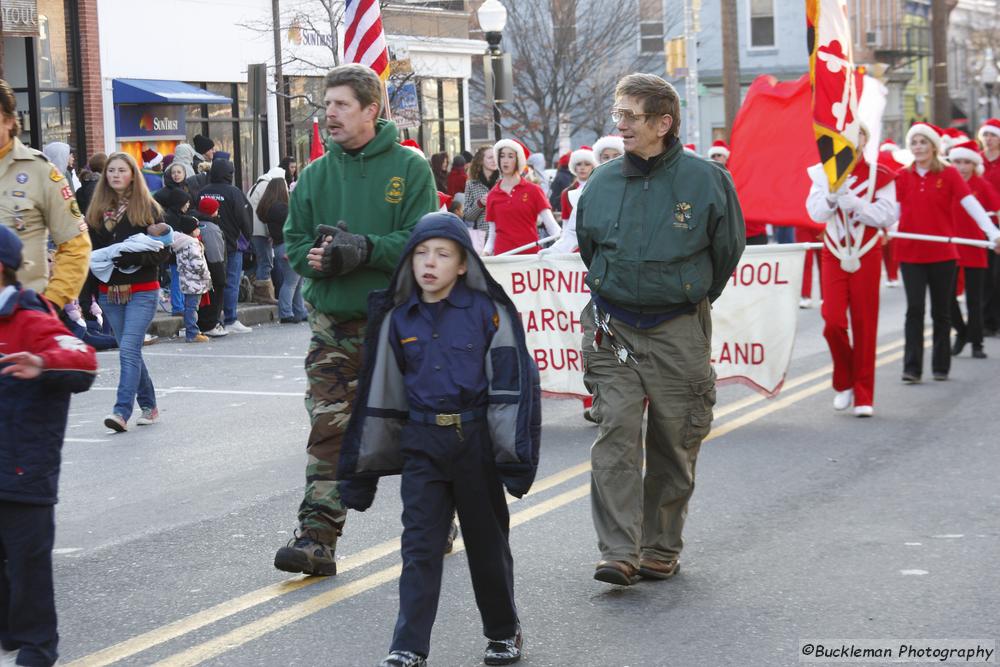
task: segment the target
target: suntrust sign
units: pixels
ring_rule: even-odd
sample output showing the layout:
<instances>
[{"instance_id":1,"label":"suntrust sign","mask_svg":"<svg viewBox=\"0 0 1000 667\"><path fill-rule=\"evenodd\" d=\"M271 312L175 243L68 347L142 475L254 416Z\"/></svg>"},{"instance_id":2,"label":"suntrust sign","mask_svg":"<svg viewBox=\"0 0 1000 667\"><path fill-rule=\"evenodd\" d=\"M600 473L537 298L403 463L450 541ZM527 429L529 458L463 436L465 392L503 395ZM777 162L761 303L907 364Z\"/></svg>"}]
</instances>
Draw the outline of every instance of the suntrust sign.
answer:
<instances>
[{"instance_id":1,"label":"suntrust sign","mask_svg":"<svg viewBox=\"0 0 1000 667\"><path fill-rule=\"evenodd\" d=\"M186 137L185 112L185 105L148 105L122 104L116 106L116 133L118 141L133 141L153 138L161 140L169 139L182 140Z\"/></svg>"}]
</instances>

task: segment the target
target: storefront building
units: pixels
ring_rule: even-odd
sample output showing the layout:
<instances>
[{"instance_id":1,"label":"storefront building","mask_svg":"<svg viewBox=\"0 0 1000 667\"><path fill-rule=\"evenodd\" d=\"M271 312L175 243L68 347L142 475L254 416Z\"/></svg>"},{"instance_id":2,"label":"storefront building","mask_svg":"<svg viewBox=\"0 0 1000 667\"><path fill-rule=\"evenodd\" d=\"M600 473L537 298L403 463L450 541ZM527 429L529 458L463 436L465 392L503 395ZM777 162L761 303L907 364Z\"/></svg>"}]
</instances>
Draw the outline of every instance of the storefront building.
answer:
<instances>
[{"instance_id":1,"label":"storefront building","mask_svg":"<svg viewBox=\"0 0 1000 667\"><path fill-rule=\"evenodd\" d=\"M0 74L12 87L16 95L23 143L39 149L53 141L66 142L82 162L90 152L104 149L103 124L99 121L90 127L88 121L101 111L99 78L100 62L98 49L97 0L3 0L0 4L0 32L3 36L0 54Z\"/></svg>"}]
</instances>

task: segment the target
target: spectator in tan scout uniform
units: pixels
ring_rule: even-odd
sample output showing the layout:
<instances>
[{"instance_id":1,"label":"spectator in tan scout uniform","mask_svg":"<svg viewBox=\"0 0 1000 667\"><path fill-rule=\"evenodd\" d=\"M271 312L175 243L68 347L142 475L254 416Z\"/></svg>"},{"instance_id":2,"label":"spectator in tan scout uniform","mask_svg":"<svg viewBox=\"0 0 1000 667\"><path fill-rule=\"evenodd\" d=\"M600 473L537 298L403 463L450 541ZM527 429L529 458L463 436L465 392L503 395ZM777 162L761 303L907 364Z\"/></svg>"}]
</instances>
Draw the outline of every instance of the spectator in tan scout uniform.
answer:
<instances>
[{"instance_id":1,"label":"spectator in tan scout uniform","mask_svg":"<svg viewBox=\"0 0 1000 667\"><path fill-rule=\"evenodd\" d=\"M37 291L61 308L78 296L87 276L91 244L85 223L71 187L62 172L51 164L41 152L25 146L17 137L20 131L14 94L6 81L0 79L0 223L12 229L23 244L23 262L18 272L18 281L26 288ZM57 246L50 273L47 257L47 242L50 237Z\"/></svg>"},{"instance_id":2,"label":"spectator in tan scout uniform","mask_svg":"<svg viewBox=\"0 0 1000 667\"><path fill-rule=\"evenodd\" d=\"M298 512L299 528L294 539L276 553L274 564L280 570L317 575L336 574L335 547L347 515L335 480L342 442L354 402L361 365L361 348L365 333L368 293L386 288L413 228L422 216L438 208L434 179L426 160L398 143L395 123L380 118L382 83L371 69L354 63L333 68L326 77L325 110L329 139L326 153L303 170L291 198L284 233L287 257L294 271L305 278L304 297L314 308L309 317L312 337L305 362L308 386L305 400L312 425L307 446L306 490Z\"/></svg>"}]
</instances>

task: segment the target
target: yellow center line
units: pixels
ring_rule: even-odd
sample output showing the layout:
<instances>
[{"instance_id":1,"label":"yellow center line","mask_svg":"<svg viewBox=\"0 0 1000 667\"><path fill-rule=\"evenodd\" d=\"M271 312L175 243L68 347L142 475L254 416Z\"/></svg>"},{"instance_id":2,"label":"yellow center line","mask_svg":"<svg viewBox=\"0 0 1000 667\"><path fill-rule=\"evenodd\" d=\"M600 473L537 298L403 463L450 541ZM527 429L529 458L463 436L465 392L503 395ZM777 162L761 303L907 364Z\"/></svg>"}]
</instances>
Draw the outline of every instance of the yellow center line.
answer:
<instances>
[{"instance_id":1,"label":"yellow center line","mask_svg":"<svg viewBox=\"0 0 1000 667\"><path fill-rule=\"evenodd\" d=\"M298 577L266 586L136 636L68 663L66 667L103 667L122 660L236 614L306 587L329 580L323 577ZM712 440L784 407L820 392L828 386L824 382L804 391L774 399L773 403L713 429L705 440ZM352 555L338 562L338 570L341 574L366 565L399 551L400 539L396 537ZM544 513L589 493L589 484L585 484L511 516L511 528L539 515L539 508L545 508ZM382 571L310 599L330 599L327 606L347 597L367 590L393 578L377 579L387 571ZM529 495L533 496L590 471L588 461L568 468L536 482ZM716 419L768 399L760 394L746 398L716 410ZM782 387L785 391L829 374L833 366L828 365L790 381ZM901 346L904 341L898 340L876 349L878 354ZM898 353L878 362L877 367L899 358L902 353ZM357 589L363 581L376 582L367 588ZM357 592L347 595L339 592L348 589ZM508 504L517 500L508 496ZM453 551L458 551L459 540ZM554 505L555 501L565 501ZM325 597L336 594L334 598Z\"/></svg>"}]
</instances>

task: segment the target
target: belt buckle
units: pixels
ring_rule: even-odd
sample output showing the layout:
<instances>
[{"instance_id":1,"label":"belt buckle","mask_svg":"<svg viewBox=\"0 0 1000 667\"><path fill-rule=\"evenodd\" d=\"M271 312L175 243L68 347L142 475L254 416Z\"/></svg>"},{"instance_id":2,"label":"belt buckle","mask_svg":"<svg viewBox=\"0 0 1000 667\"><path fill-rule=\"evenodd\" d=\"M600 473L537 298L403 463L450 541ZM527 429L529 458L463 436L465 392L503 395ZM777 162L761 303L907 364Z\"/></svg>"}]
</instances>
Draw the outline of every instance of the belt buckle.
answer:
<instances>
[{"instance_id":1,"label":"belt buckle","mask_svg":"<svg viewBox=\"0 0 1000 667\"><path fill-rule=\"evenodd\" d=\"M448 426L460 423L460 414L436 414L436 425L441 426Z\"/></svg>"}]
</instances>

